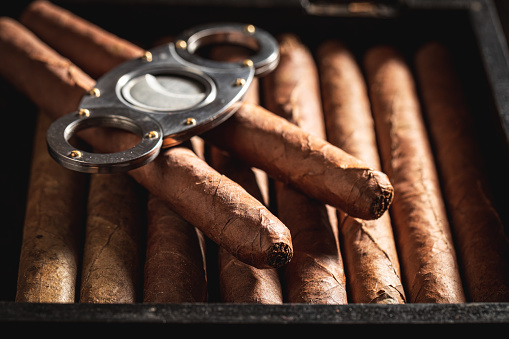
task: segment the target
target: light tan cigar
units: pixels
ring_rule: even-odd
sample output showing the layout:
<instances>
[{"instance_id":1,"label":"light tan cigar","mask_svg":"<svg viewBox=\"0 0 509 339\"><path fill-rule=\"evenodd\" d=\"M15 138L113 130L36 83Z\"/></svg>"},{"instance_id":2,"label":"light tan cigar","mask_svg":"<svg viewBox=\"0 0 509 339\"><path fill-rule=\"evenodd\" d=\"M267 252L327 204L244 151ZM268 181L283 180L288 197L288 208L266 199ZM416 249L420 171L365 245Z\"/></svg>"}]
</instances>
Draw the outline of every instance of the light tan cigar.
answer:
<instances>
[{"instance_id":1,"label":"light tan cigar","mask_svg":"<svg viewBox=\"0 0 509 339\"><path fill-rule=\"evenodd\" d=\"M319 66L324 110L328 141L369 164L372 168L381 169L372 115L364 77L354 56L348 47L338 41L330 40L319 46L317 60ZM368 221L351 217L338 210L341 246L347 272L350 301L356 303L405 303L405 296L400 276L400 269L389 212L376 220Z\"/></svg>"},{"instance_id":2,"label":"light tan cigar","mask_svg":"<svg viewBox=\"0 0 509 339\"><path fill-rule=\"evenodd\" d=\"M239 185L215 171L193 152L183 147L176 147L165 150L155 161L129 173L143 186L168 204L172 209L198 228L207 236L244 262L260 268L278 267L287 263L292 254L291 236L287 228L262 204L251 196ZM2 18L0 22L0 73L38 106L47 109L48 114L55 118L76 110L81 97L89 92L95 82L69 61L59 55L39 40L29 31L17 22L8 18ZM127 132L107 132L103 129L88 129L81 132L83 139L95 149L101 152L116 152L130 148L136 143L137 137Z\"/></svg>"},{"instance_id":3,"label":"light tan cigar","mask_svg":"<svg viewBox=\"0 0 509 339\"><path fill-rule=\"evenodd\" d=\"M468 299L475 302L500 302L509 301L509 245L504 228L489 192L482 156L475 138L475 124L456 73L452 58L446 47L437 43L429 43L418 51L415 61L428 124L442 180L443 188L450 213L453 232L457 246Z\"/></svg>"},{"instance_id":4,"label":"light tan cigar","mask_svg":"<svg viewBox=\"0 0 509 339\"><path fill-rule=\"evenodd\" d=\"M131 303L139 301L142 272L140 258L142 253L141 236L146 229L142 216L144 202L137 183L125 173L111 175L97 174L91 175L87 209L87 217L83 255L83 265L81 277L80 303Z\"/></svg>"},{"instance_id":5,"label":"light tan cigar","mask_svg":"<svg viewBox=\"0 0 509 339\"><path fill-rule=\"evenodd\" d=\"M391 208L391 215L396 234L407 301L412 302L456 303L465 302L465 299L452 237L431 151L411 73L404 59L393 47L378 46L370 49L365 56L365 66L368 79L368 85L383 168L390 178L395 190L394 202Z\"/></svg>"},{"instance_id":6,"label":"light tan cigar","mask_svg":"<svg viewBox=\"0 0 509 339\"><path fill-rule=\"evenodd\" d=\"M307 196L282 182L277 182L275 186L278 216L291 231L294 248L294 258L284 269L285 283L288 303L347 304L346 283L342 258L337 240L325 205ZM280 62L277 68L263 79L265 104L271 110L320 139L325 140L324 119L322 109L318 73L312 54L294 34L284 34L278 37L280 49Z\"/></svg>"},{"instance_id":7,"label":"light tan cigar","mask_svg":"<svg viewBox=\"0 0 509 339\"><path fill-rule=\"evenodd\" d=\"M46 131L51 122L47 115L40 113L38 118L34 140L33 154L22 241L15 301L21 302L56 303L71 303L75 301L81 239L85 214L85 203L88 175L68 170L55 163L46 150Z\"/></svg>"},{"instance_id":8,"label":"light tan cigar","mask_svg":"<svg viewBox=\"0 0 509 339\"><path fill-rule=\"evenodd\" d=\"M201 232L168 207L165 203L153 195L149 194L147 209L148 222L146 252L144 270L144 292L143 301L153 303L206 302L208 297L205 255L205 240Z\"/></svg>"}]
</instances>

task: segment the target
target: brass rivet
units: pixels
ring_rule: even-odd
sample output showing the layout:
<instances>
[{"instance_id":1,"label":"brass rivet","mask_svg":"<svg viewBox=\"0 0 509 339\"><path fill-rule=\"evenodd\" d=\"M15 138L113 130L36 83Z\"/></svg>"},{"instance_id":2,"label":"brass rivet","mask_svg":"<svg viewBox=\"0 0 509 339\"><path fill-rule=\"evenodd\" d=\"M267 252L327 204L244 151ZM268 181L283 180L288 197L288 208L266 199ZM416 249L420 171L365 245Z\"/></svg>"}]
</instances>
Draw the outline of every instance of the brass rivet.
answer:
<instances>
[{"instance_id":1,"label":"brass rivet","mask_svg":"<svg viewBox=\"0 0 509 339\"><path fill-rule=\"evenodd\" d=\"M145 51L142 57L142 60L149 62L153 61L152 60L152 53L149 51Z\"/></svg>"},{"instance_id":2,"label":"brass rivet","mask_svg":"<svg viewBox=\"0 0 509 339\"><path fill-rule=\"evenodd\" d=\"M178 40L175 44L177 48L181 49L185 49L187 48L187 44L186 41L182 40Z\"/></svg>"},{"instance_id":3,"label":"brass rivet","mask_svg":"<svg viewBox=\"0 0 509 339\"><path fill-rule=\"evenodd\" d=\"M185 124L188 125L196 125L196 119L192 118L187 118Z\"/></svg>"},{"instance_id":4,"label":"brass rivet","mask_svg":"<svg viewBox=\"0 0 509 339\"><path fill-rule=\"evenodd\" d=\"M160 135L159 134L157 131L151 131L147 133L147 137L151 139L156 138Z\"/></svg>"},{"instance_id":5,"label":"brass rivet","mask_svg":"<svg viewBox=\"0 0 509 339\"><path fill-rule=\"evenodd\" d=\"M236 78L235 85L236 86L241 86L245 85L246 81L246 80L242 78L238 78L237 80Z\"/></svg>"},{"instance_id":6,"label":"brass rivet","mask_svg":"<svg viewBox=\"0 0 509 339\"><path fill-rule=\"evenodd\" d=\"M74 158L78 158L82 156L82 153L78 150L74 150L70 152L70 157Z\"/></svg>"},{"instance_id":7,"label":"brass rivet","mask_svg":"<svg viewBox=\"0 0 509 339\"><path fill-rule=\"evenodd\" d=\"M253 61L249 59L246 59L241 63L245 66L252 67L253 65Z\"/></svg>"},{"instance_id":8,"label":"brass rivet","mask_svg":"<svg viewBox=\"0 0 509 339\"><path fill-rule=\"evenodd\" d=\"M91 96L100 97L101 94L99 89L98 88L94 88L90 90L89 93Z\"/></svg>"},{"instance_id":9,"label":"brass rivet","mask_svg":"<svg viewBox=\"0 0 509 339\"><path fill-rule=\"evenodd\" d=\"M82 108L82 109L79 110L78 115L81 117L89 117L90 115L90 111L87 109Z\"/></svg>"},{"instance_id":10,"label":"brass rivet","mask_svg":"<svg viewBox=\"0 0 509 339\"><path fill-rule=\"evenodd\" d=\"M253 34L255 31L256 30L254 25L246 25L244 28L244 30L248 33Z\"/></svg>"}]
</instances>

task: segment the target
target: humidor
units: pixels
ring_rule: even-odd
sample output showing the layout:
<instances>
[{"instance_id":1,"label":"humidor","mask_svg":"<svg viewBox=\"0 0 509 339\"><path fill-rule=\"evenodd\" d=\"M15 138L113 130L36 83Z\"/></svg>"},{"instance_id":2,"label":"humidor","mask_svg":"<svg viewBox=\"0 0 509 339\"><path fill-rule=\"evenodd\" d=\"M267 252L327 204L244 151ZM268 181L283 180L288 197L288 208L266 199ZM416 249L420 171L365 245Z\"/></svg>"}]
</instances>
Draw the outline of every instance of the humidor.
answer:
<instances>
[{"instance_id":1,"label":"humidor","mask_svg":"<svg viewBox=\"0 0 509 339\"><path fill-rule=\"evenodd\" d=\"M251 1L206 0L128 1L82 1L62 0L55 3L115 34L146 48L159 40L192 26L206 22L246 22L257 25L274 34L289 32L297 34L312 52L328 38L338 38L347 43L360 55L371 46L383 43L395 44L409 59L424 42L435 40L443 42L452 52L475 122L494 200L505 227L505 232L509 235L509 215L508 202L509 178L505 174L509 169L509 52L501 20L505 18L492 0L419 0L356 2L344 1ZM21 327L28 323L42 325L63 325L164 326L184 327L191 331L198 329L197 325L212 327L233 326L292 329L310 326L351 326L366 328L447 325L462 328L489 326L497 327L509 324L509 302L484 303L379 305L361 304L335 305L287 304L278 305L228 304L218 302L212 285L209 303L161 304L134 303L130 304L55 304L14 302L23 224L37 108L1 78L0 106L8 120L2 134L4 162L2 169L4 226L0 232L0 261L2 268L0 281L0 319L3 324ZM23 6L17 4L16 10L9 9L9 14L16 18Z\"/></svg>"}]
</instances>

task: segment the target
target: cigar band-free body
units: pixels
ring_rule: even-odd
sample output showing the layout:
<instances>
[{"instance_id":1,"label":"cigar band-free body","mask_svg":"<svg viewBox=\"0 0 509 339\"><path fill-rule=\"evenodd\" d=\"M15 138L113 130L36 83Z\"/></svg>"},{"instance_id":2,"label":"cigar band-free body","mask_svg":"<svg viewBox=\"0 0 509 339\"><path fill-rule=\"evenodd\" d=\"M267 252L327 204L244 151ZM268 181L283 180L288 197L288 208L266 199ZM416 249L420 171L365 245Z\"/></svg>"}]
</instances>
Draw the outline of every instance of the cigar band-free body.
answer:
<instances>
[{"instance_id":1,"label":"cigar band-free body","mask_svg":"<svg viewBox=\"0 0 509 339\"><path fill-rule=\"evenodd\" d=\"M262 29L249 25L235 23L201 25L184 32L172 42L147 51L142 57L125 62L98 79L95 88L80 101L78 110L70 113L54 121L47 132L48 151L55 160L66 168L85 173L114 173L132 170L151 162L159 153L161 148L170 147L181 143L218 125L235 113L235 103L241 101L255 76L262 76L273 70L279 62L279 49L275 38ZM77 149L69 141L78 131L95 126L119 128L139 135L140 141L132 148L117 153L96 153ZM220 43L239 45L251 49L254 54L248 59L235 62L224 62L212 60L197 53L201 47Z\"/></svg>"}]
</instances>

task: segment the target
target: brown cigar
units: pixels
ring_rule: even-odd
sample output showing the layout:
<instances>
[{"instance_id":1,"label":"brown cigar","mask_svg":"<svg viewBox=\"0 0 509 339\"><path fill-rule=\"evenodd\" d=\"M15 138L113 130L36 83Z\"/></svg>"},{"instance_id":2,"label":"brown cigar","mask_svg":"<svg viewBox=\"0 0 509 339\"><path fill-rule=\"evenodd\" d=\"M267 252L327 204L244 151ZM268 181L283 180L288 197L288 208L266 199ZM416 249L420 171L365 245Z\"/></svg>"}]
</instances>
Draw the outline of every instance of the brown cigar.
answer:
<instances>
[{"instance_id":1,"label":"brown cigar","mask_svg":"<svg viewBox=\"0 0 509 339\"><path fill-rule=\"evenodd\" d=\"M393 225L395 229L406 293L409 302L459 303L465 300L452 237L431 151L411 73L403 57L393 47L379 46L369 50L365 56L365 66L368 79L368 85L383 168L390 177L395 189L394 201L391 208Z\"/></svg>"},{"instance_id":2,"label":"brown cigar","mask_svg":"<svg viewBox=\"0 0 509 339\"><path fill-rule=\"evenodd\" d=\"M165 203L153 195L149 194L147 209L148 222L146 252L144 270L144 288L143 301L150 303L206 302L208 297L205 258L205 241L201 232L168 207Z\"/></svg>"},{"instance_id":3,"label":"brown cigar","mask_svg":"<svg viewBox=\"0 0 509 339\"><path fill-rule=\"evenodd\" d=\"M370 169L365 164L321 140L317 143L312 139L308 141L308 135L294 126L288 128L284 121L256 106L243 106L226 125L222 125L213 132L205 135L209 142L226 150L233 156L244 156L243 160L252 165L281 180L282 177L309 195L328 204L340 207L352 215L366 219L376 219L386 211L392 199L393 189L385 174ZM33 28L36 33L49 38L49 35L40 32L53 26L52 21L55 15L41 14L49 5L39 7L37 11L32 11L31 20L36 16L39 24ZM97 41L102 41L99 37L104 31L95 29L84 36ZM65 16L68 22L72 22L76 16L71 13L60 10L59 16ZM79 46L73 36L69 35L62 45L73 44ZM133 57L130 53L125 53L125 61ZM57 43L53 40L45 40L50 46ZM58 7L54 6L52 11L59 11ZM59 35L54 39L64 40ZM249 115L250 120L246 120L245 114ZM301 172L300 164L305 164ZM144 54L140 48L139 54ZM285 152L285 158L280 157ZM92 59L87 57L85 61ZM323 169L330 166L328 170Z\"/></svg>"},{"instance_id":4,"label":"brown cigar","mask_svg":"<svg viewBox=\"0 0 509 339\"><path fill-rule=\"evenodd\" d=\"M218 248L219 267L219 278L221 301L227 303L245 303L268 304L283 304L283 297L278 273L276 269L258 269L245 264L237 259L221 247Z\"/></svg>"},{"instance_id":5,"label":"brown cigar","mask_svg":"<svg viewBox=\"0 0 509 339\"><path fill-rule=\"evenodd\" d=\"M59 53L64 55L88 74L95 78L105 73L126 60L142 56L143 51L137 46L108 32L97 26L48 1L33 1L25 10L20 17L20 21L28 28L34 32L44 41L51 41L51 46Z\"/></svg>"},{"instance_id":6,"label":"brown cigar","mask_svg":"<svg viewBox=\"0 0 509 339\"><path fill-rule=\"evenodd\" d=\"M143 302L154 303L206 302L208 298L206 259L206 241L201 231L190 224L161 200L152 194L149 194L147 206L147 238L144 271L144 283ZM189 144L190 148L203 158L203 141L198 137L193 137ZM160 44L172 42L172 37L166 36L155 43Z\"/></svg>"},{"instance_id":7,"label":"brown cigar","mask_svg":"<svg viewBox=\"0 0 509 339\"><path fill-rule=\"evenodd\" d=\"M222 302L243 303L252 303L281 304L283 301L282 291L277 269L258 269L243 263L226 251L222 247L218 247L218 254L219 284ZM209 156L211 164L217 170L241 185L255 198L261 201L263 197L254 173L249 166L238 160L231 157L215 147L211 147Z\"/></svg>"},{"instance_id":8,"label":"brown cigar","mask_svg":"<svg viewBox=\"0 0 509 339\"><path fill-rule=\"evenodd\" d=\"M243 60L250 57L252 51L241 46L225 44L223 45L214 46L211 51L210 58L215 60L232 61L236 61ZM254 167L250 168L254 172L258 188L261 192L263 200L259 200L267 206L270 206L270 198L269 187L270 185L269 178L264 171ZM243 99L244 101L256 104L260 104L260 84L259 80L256 76L253 80Z\"/></svg>"},{"instance_id":9,"label":"brown cigar","mask_svg":"<svg viewBox=\"0 0 509 339\"><path fill-rule=\"evenodd\" d=\"M278 304L283 303L283 295L278 273L276 269L260 269L244 264L221 247L218 247L218 256L219 287L222 302L245 303ZM248 165L230 156L223 151L213 146L209 146L208 158L211 166L239 184L256 199L267 204L268 186L260 186L260 178L265 179L261 183L267 184L265 173L260 171L256 172ZM230 61L241 60L248 57L249 52L237 46L226 45L214 47L211 52L210 57L215 60ZM245 100L254 103L259 103L259 82L256 77L245 95ZM261 192L265 191L265 195Z\"/></svg>"},{"instance_id":10,"label":"brown cigar","mask_svg":"<svg viewBox=\"0 0 509 339\"><path fill-rule=\"evenodd\" d=\"M220 175L192 152L184 147L176 147L165 150L154 162L129 173L148 190L170 205L170 207L214 241L242 260L257 267L276 267L286 264L292 253L291 238L288 229L261 204L236 183ZM69 61L59 55L39 40L28 30L12 19L4 18L0 22L0 73L18 89L25 94L38 106L46 108L51 116L55 118L76 110L81 97L93 87L94 81ZM102 152L115 152L132 146L134 141L130 133L108 133L101 129L84 130L83 139L95 149Z\"/></svg>"},{"instance_id":11,"label":"brown cigar","mask_svg":"<svg viewBox=\"0 0 509 339\"><path fill-rule=\"evenodd\" d=\"M184 147L176 147L167 150L154 161L143 167L134 171L133 176L140 182L145 183L148 190L169 204L177 212L192 224L199 228L209 238L242 261L258 268L279 267L286 264L291 258L293 252L290 233L284 224L278 219L259 201L246 192L241 186L227 177L220 174L198 157L190 150ZM167 182L168 186L161 184Z\"/></svg>"},{"instance_id":12,"label":"brown cigar","mask_svg":"<svg viewBox=\"0 0 509 339\"><path fill-rule=\"evenodd\" d=\"M381 169L372 115L364 77L354 56L348 47L337 41L328 41L319 46L317 53L317 61L319 66L325 119L328 141L364 161L375 169ZM390 217L388 213L376 220L369 221L351 217L338 210L341 246L347 272L350 301L356 303L405 303L405 296L400 277L400 270Z\"/></svg>"},{"instance_id":13,"label":"brown cigar","mask_svg":"<svg viewBox=\"0 0 509 339\"><path fill-rule=\"evenodd\" d=\"M375 219L380 217L388 208L392 200L393 189L385 173L370 169L366 164L324 140L304 131L292 123L257 105L244 102L229 120L203 135L204 139L251 165L264 170L272 178L294 186L309 196L322 202L347 211L352 215L365 219Z\"/></svg>"},{"instance_id":14,"label":"brown cigar","mask_svg":"<svg viewBox=\"0 0 509 339\"><path fill-rule=\"evenodd\" d=\"M294 258L284 269L285 283L288 303L347 304L346 281L341 254L325 205L280 182L275 183L278 216L291 231L294 248ZM312 54L294 34L284 34L278 37L280 49L280 62L277 68L263 79L265 105L271 110L320 139L325 139L324 119L322 109L318 73Z\"/></svg>"},{"instance_id":15,"label":"brown cigar","mask_svg":"<svg viewBox=\"0 0 509 339\"><path fill-rule=\"evenodd\" d=\"M322 108L319 79L314 59L310 52L294 34L287 33L279 35L278 39L280 54L280 61L278 67L263 80L265 104L270 111L300 127L307 132L321 138L325 138L325 129Z\"/></svg>"},{"instance_id":16,"label":"brown cigar","mask_svg":"<svg viewBox=\"0 0 509 339\"><path fill-rule=\"evenodd\" d=\"M16 302L71 303L75 301L75 296L81 238L85 208L86 188L86 175L68 170L55 163L46 150L46 131L52 121L42 112L38 117L35 135L30 178L18 274Z\"/></svg>"},{"instance_id":17,"label":"brown cigar","mask_svg":"<svg viewBox=\"0 0 509 339\"><path fill-rule=\"evenodd\" d=\"M429 43L421 48L416 55L416 64L426 115L435 152L443 184L443 188L449 210L453 232L457 246L468 297L472 302L498 302L509 301L509 244L504 232L504 227L494 206L486 179L482 157L475 137L474 122L462 89L454 69L454 64L447 48L437 43Z\"/></svg>"},{"instance_id":18,"label":"brown cigar","mask_svg":"<svg viewBox=\"0 0 509 339\"><path fill-rule=\"evenodd\" d=\"M142 218L142 199L136 182L125 173L110 175L97 174L91 175L87 209L87 217L81 279L80 302L85 303L132 303L138 301L141 273L141 264L140 260L141 248L140 240L141 232L145 231L145 225Z\"/></svg>"}]
</instances>

